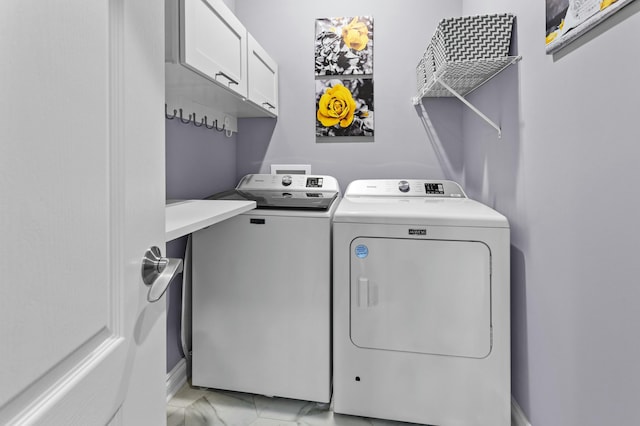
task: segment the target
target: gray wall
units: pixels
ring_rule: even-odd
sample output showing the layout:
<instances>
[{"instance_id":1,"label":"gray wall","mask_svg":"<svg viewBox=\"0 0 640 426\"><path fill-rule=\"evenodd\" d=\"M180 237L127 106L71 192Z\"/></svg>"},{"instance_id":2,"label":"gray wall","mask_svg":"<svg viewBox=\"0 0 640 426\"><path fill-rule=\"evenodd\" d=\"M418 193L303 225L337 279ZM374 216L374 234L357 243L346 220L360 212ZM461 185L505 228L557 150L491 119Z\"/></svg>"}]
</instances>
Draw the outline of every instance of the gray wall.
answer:
<instances>
[{"instance_id":1,"label":"gray wall","mask_svg":"<svg viewBox=\"0 0 640 426\"><path fill-rule=\"evenodd\" d=\"M523 60L470 97L489 117L502 122L506 135L498 141L494 131L467 109L464 113L464 185L470 196L487 203L508 216L512 227L512 372L513 394L534 426L587 426L639 424L637 410L640 399L640 342L638 338L640 321L640 265L638 253L640 205L635 196L640 178L638 124L640 97L638 42L640 38L640 2L634 2L603 27L595 29L573 46L554 58L544 52L545 1L464 0L463 14L511 11L517 15L517 49Z\"/></svg>"},{"instance_id":2,"label":"gray wall","mask_svg":"<svg viewBox=\"0 0 640 426\"><path fill-rule=\"evenodd\" d=\"M178 119L166 120L166 199L202 199L214 193L234 187L236 183L236 134L229 139L222 133L202 127L198 128L190 124L181 124ZM173 368L183 356L180 339L181 315L181 286L182 274L173 281L167 295L167 373ZM184 258L186 243L186 236L168 243L166 249L168 257Z\"/></svg>"},{"instance_id":3,"label":"gray wall","mask_svg":"<svg viewBox=\"0 0 640 426\"><path fill-rule=\"evenodd\" d=\"M344 189L349 182L357 178L416 177L442 177L444 173L431 143L425 140L425 130L410 99L416 92L415 66L441 17L460 15L462 1L418 0L385 1L355 0L347 2L340 0L327 0L319 2L292 0L236 0L235 11L240 20L277 62L280 70L279 89L280 112L277 123L267 119L257 124L254 119L240 120L238 138L238 177L250 172L268 172L271 163L299 163L312 164L312 173L334 175ZM371 15L374 19L374 87L375 143L315 143L314 35L316 18L356 15ZM456 140L450 144L453 166L459 168L462 156L461 123L462 112L459 103L445 101L437 113L445 119L440 121L444 131Z\"/></svg>"}]
</instances>

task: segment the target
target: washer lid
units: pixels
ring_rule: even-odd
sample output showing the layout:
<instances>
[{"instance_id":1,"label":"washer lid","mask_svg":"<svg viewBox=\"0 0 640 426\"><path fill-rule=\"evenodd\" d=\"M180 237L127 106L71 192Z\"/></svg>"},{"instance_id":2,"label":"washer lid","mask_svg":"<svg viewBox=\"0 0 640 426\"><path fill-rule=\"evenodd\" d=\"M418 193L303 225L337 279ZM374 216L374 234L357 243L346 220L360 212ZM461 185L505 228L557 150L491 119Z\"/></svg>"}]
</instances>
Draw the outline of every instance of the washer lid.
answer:
<instances>
[{"instance_id":1,"label":"washer lid","mask_svg":"<svg viewBox=\"0 0 640 426\"><path fill-rule=\"evenodd\" d=\"M282 209L327 211L340 194L336 178L328 176L252 174L242 178L236 189L223 192L212 195L207 199L224 200L247 200L256 201L257 209Z\"/></svg>"}]
</instances>

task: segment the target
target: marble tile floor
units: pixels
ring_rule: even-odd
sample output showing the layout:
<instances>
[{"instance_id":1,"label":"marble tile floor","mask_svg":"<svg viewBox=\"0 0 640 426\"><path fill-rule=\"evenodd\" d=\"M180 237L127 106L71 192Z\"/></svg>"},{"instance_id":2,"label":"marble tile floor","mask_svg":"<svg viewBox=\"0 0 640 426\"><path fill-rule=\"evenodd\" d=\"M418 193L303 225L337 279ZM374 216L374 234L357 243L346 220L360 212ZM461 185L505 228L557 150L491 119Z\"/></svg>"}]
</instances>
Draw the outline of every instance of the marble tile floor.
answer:
<instances>
[{"instance_id":1,"label":"marble tile floor","mask_svg":"<svg viewBox=\"0 0 640 426\"><path fill-rule=\"evenodd\" d=\"M167 404L167 426L212 426L216 425L235 426L397 426L416 424L336 414L331 409L331 405L327 404L280 398L272 398L260 395L209 389L193 388L187 382Z\"/></svg>"}]
</instances>

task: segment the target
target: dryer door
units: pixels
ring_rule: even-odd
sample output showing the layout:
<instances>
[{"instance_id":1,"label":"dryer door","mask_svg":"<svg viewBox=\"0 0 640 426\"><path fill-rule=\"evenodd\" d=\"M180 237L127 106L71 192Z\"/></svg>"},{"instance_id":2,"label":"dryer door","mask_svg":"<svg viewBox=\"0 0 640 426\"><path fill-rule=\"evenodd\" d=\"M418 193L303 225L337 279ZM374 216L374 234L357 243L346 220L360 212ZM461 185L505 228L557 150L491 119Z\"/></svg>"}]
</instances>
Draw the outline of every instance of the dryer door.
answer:
<instances>
[{"instance_id":1,"label":"dryer door","mask_svg":"<svg viewBox=\"0 0 640 426\"><path fill-rule=\"evenodd\" d=\"M475 241L427 240L364 237L353 240L351 245L350 332L352 342L357 346L365 348L478 358L486 357L491 352L491 255L488 245Z\"/></svg>"}]
</instances>

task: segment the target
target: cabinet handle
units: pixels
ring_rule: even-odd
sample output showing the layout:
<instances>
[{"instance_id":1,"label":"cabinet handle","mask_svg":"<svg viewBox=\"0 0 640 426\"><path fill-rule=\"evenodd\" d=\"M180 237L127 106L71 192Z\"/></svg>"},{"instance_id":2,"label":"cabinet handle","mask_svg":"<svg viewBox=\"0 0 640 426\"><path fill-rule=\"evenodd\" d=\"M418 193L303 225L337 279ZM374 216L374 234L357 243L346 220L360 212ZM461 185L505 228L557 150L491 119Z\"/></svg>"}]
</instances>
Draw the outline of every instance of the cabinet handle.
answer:
<instances>
[{"instance_id":1,"label":"cabinet handle","mask_svg":"<svg viewBox=\"0 0 640 426\"><path fill-rule=\"evenodd\" d=\"M235 80L223 72L219 72L215 74L215 78L217 81L217 77L220 75L224 77L229 80L229 85L233 84L238 85L239 83Z\"/></svg>"},{"instance_id":2,"label":"cabinet handle","mask_svg":"<svg viewBox=\"0 0 640 426\"><path fill-rule=\"evenodd\" d=\"M275 106L274 106L268 102L263 102L262 104L267 106L267 107L271 109L275 109Z\"/></svg>"}]
</instances>

